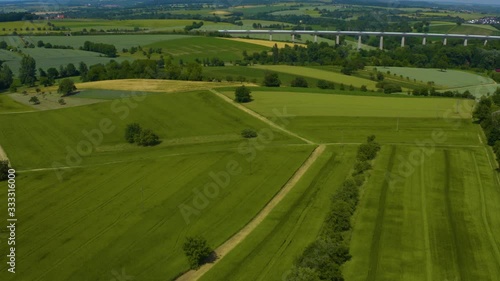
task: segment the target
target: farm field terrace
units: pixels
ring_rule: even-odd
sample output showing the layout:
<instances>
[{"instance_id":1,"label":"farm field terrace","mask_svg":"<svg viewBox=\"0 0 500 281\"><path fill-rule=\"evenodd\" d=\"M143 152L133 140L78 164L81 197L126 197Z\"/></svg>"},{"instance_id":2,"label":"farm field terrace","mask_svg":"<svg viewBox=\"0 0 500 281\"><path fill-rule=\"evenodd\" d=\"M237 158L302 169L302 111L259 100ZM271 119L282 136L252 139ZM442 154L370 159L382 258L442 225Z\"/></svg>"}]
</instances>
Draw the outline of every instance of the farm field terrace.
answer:
<instances>
[{"instance_id":1,"label":"farm field terrace","mask_svg":"<svg viewBox=\"0 0 500 281\"><path fill-rule=\"evenodd\" d=\"M244 105L270 118L273 108L286 108L288 114L293 115L287 128L300 135L320 143L362 143L367 135L376 134L378 142L385 143L415 144L417 140L422 141L431 137L436 129L442 130L446 135L446 144L455 145L480 145L480 129L470 121L472 108L474 102L470 100L458 99L409 97L404 96L394 97L388 97L323 94L307 92L302 93L298 92L283 93L279 92L253 91L254 101ZM231 92L224 92L230 97Z\"/></svg>"}]
</instances>

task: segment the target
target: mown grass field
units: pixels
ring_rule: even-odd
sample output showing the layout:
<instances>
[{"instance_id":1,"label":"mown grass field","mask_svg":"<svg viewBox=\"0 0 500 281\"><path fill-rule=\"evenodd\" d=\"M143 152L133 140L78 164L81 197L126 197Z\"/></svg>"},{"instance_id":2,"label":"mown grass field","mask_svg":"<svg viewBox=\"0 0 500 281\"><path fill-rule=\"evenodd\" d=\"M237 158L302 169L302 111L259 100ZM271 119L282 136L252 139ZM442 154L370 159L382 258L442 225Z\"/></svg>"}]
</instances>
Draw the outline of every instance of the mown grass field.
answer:
<instances>
[{"instance_id":1,"label":"mown grass field","mask_svg":"<svg viewBox=\"0 0 500 281\"><path fill-rule=\"evenodd\" d=\"M329 147L325 152L287 197L253 233L240 245L204 276L201 280L283 280L291 269L296 257L300 255L309 242L314 240L320 230L330 203L330 197L346 177L353 165L355 153L354 147L343 147Z\"/></svg>"},{"instance_id":2,"label":"mown grass field","mask_svg":"<svg viewBox=\"0 0 500 281\"><path fill-rule=\"evenodd\" d=\"M413 98L391 97L363 96L291 92L277 92L255 91L251 94L256 101L247 104L248 107L266 116L272 116L273 109L286 106L288 113L297 116L340 116L363 117L389 117L412 118L434 118L442 116L449 111L448 118L470 118L472 113L456 112L458 100L459 107L465 106L470 110L475 102L469 100L442 98ZM225 92L227 96L234 98L234 93L230 92Z\"/></svg>"},{"instance_id":3,"label":"mown grass field","mask_svg":"<svg viewBox=\"0 0 500 281\"><path fill-rule=\"evenodd\" d=\"M23 231L18 237L18 263L31 264L31 269L5 278L29 280L107 280L113 278L113 272L125 269L128 275L143 280L171 279L189 268L181 248L184 236L203 234L215 248L246 224L283 185L312 151L312 146L297 145L300 141L277 132L265 140L260 137L255 141L266 143L251 161L249 152L239 152L239 145L246 142L239 135L243 128L264 129L265 124L231 106L208 92L199 92L148 95L144 101L124 100L119 99L83 107L1 116L0 142L18 173L18 187L23 189L23 196L18 201L18 216L24 218ZM179 210L179 204L193 204L197 190L203 190L204 185L214 181L209 174L225 171L229 162L236 162L241 171L231 177L227 186L202 209L202 213L191 216L187 224ZM143 127L152 129L160 136L162 143L154 148L142 148L123 141L124 125L138 121ZM79 161L67 159L70 149L78 150L82 140L87 140L82 130L93 131L107 117L115 129L104 135L101 142ZM63 170L50 170L55 166L69 166ZM5 190L0 192L0 198L5 199ZM6 265L1 265L0 270L6 271Z\"/></svg>"},{"instance_id":4,"label":"mown grass field","mask_svg":"<svg viewBox=\"0 0 500 281\"><path fill-rule=\"evenodd\" d=\"M8 95L6 94L0 94L0 114L3 113L18 112L31 111L34 110L30 107L21 103L17 102Z\"/></svg>"},{"instance_id":5,"label":"mown grass field","mask_svg":"<svg viewBox=\"0 0 500 281\"><path fill-rule=\"evenodd\" d=\"M431 81L435 82L436 86L453 89L453 88L457 88L473 86L495 84L495 81L490 78L468 72L456 70L450 70L442 71L438 69L417 68L399 67L378 67L377 70L385 73L390 70L391 75L397 74L398 76L403 74L403 77L410 77L410 80L416 79L417 81L421 81L425 83Z\"/></svg>"},{"instance_id":6,"label":"mown grass field","mask_svg":"<svg viewBox=\"0 0 500 281\"><path fill-rule=\"evenodd\" d=\"M496 234L500 228L500 222L498 202L500 198L498 175L494 170L483 147L467 149L439 148L425 157L418 147L384 146L375 166L375 170L362 199L351 242L352 260L346 264L344 272L347 280L498 280L500 276L500 242ZM389 181L387 176L388 171L394 178L402 180ZM416 159L424 159L423 163Z\"/></svg>"},{"instance_id":7,"label":"mown grass field","mask_svg":"<svg viewBox=\"0 0 500 281\"><path fill-rule=\"evenodd\" d=\"M460 27L455 24L449 23L451 24L438 24L430 26L430 32L435 33L455 34L482 35L495 35L495 36L500 34L500 30L497 29L489 25L462 24Z\"/></svg>"},{"instance_id":8,"label":"mown grass field","mask_svg":"<svg viewBox=\"0 0 500 281\"><path fill-rule=\"evenodd\" d=\"M352 85L357 88L359 88L363 85L367 86L368 89L372 90L376 89L376 82L369 80L353 76L350 76L334 72L305 67L297 66L273 65L257 65L251 67L255 68L284 73L300 76L302 76L334 82L338 84L342 83L346 86Z\"/></svg>"}]
</instances>

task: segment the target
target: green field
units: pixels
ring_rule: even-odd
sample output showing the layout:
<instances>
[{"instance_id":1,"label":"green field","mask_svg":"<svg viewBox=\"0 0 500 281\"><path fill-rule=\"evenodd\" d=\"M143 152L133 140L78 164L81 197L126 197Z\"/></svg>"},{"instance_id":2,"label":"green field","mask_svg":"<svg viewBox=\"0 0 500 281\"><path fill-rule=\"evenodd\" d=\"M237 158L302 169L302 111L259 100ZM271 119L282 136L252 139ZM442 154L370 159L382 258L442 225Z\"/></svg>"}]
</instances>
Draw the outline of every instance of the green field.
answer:
<instances>
[{"instance_id":1,"label":"green field","mask_svg":"<svg viewBox=\"0 0 500 281\"><path fill-rule=\"evenodd\" d=\"M320 94L316 93L284 92L277 92L255 91L252 95L256 102L249 103L248 107L266 116L271 116L274 109L282 106L286 106L288 112L293 115L298 116L340 116L363 117L391 117L414 118L434 118L442 116L445 112L450 111L449 118L470 118L471 111L467 113L461 112L456 113L457 99L439 98L412 98L390 97L382 97L347 95ZM470 109L473 105L473 101L467 100L459 100L459 103L465 105ZM225 92L229 96L234 96L233 92Z\"/></svg>"},{"instance_id":2,"label":"green field","mask_svg":"<svg viewBox=\"0 0 500 281\"><path fill-rule=\"evenodd\" d=\"M0 124L0 142L19 173L19 186L30 186L18 201L19 216L24 218L23 231L18 237L19 263L31 264L31 270L20 273L22 280L108 280L114 271L126 268L127 273L143 280L171 279L188 268L179 243L185 236L209 232L208 238L213 246L219 245L251 219L288 179L310 153L312 146L295 145L300 141L276 132L266 142L271 149L259 149L255 159L250 161L247 153L238 153L238 146L243 142L239 133L243 128L266 129L265 124L225 103L210 93L201 91L188 93L148 95L145 100L129 108L130 114L125 114L123 100L119 110L114 110L112 101L87 106L40 112L4 115ZM191 204L195 187L201 188L212 180L209 174L225 170L230 161L238 163L241 173L231 177L229 185L204 209L202 215L191 217L189 225L185 223L178 207L180 203ZM87 139L82 130L93 131L107 117L115 128L78 163L68 162L67 155L72 148L78 150L81 142ZM137 122L159 134L162 140L161 144L153 148L142 148L123 142L123 127L129 122ZM62 170L51 170L55 167L66 166L71 168ZM4 199L6 192L2 190L0 197ZM3 264L0 270L7 270Z\"/></svg>"},{"instance_id":3,"label":"green field","mask_svg":"<svg viewBox=\"0 0 500 281\"><path fill-rule=\"evenodd\" d=\"M484 148L458 149L448 148L438 149L429 156L423 156L425 160L422 165L404 166L410 157L423 157L420 149L414 147L384 146L362 200L352 238L351 249L353 258L345 267L344 273L347 280L498 280L500 276L500 242L497 235L500 223L498 202L500 198L498 176L492 167ZM394 177L401 175L402 181L387 181L387 172L393 173Z\"/></svg>"},{"instance_id":4,"label":"green field","mask_svg":"<svg viewBox=\"0 0 500 281\"><path fill-rule=\"evenodd\" d=\"M355 150L353 146L343 148L339 146L329 148L314 165L288 196L286 201L282 202L256 230L240 245L210 271L200 280L283 280L292 266L295 259L309 243L315 239L321 227L330 203L330 197L346 177L354 163Z\"/></svg>"},{"instance_id":5,"label":"green field","mask_svg":"<svg viewBox=\"0 0 500 281\"><path fill-rule=\"evenodd\" d=\"M338 84L342 83L347 86L352 85L357 88L361 87L363 85L367 86L368 89L372 90L376 90L376 82L369 80L353 76L350 76L339 73L311 68L305 67L296 66L274 65L257 65L252 67L254 68L261 69L278 72L301 76L309 77L334 82Z\"/></svg>"},{"instance_id":6,"label":"green field","mask_svg":"<svg viewBox=\"0 0 500 281\"><path fill-rule=\"evenodd\" d=\"M192 37L175 40L159 41L145 46L148 48L162 48L164 52L172 55L176 59L190 60L191 61L197 58L201 59L217 57L225 61L241 60L243 58L242 53L244 49L249 53L265 51L270 49L267 47L241 42L233 41L212 37Z\"/></svg>"},{"instance_id":7,"label":"green field","mask_svg":"<svg viewBox=\"0 0 500 281\"><path fill-rule=\"evenodd\" d=\"M451 70L441 71L438 69L416 68L396 67L378 67L378 71L385 73L390 70L392 76L393 74L402 75L405 77L410 77L410 80L416 79L417 81L421 81L425 83L431 81L435 82L436 86L450 89L474 86L495 84L495 82L490 78L468 72L456 70Z\"/></svg>"},{"instance_id":8,"label":"green field","mask_svg":"<svg viewBox=\"0 0 500 281\"><path fill-rule=\"evenodd\" d=\"M486 25L467 24L463 24L459 26L449 23L451 24L436 24L430 26L430 32L435 33L453 34L484 35L493 35L495 36L500 35L500 31L492 26Z\"/></svg>"},{"instance_id":9,"label":"green field","mask_svg":"<svg viewBox=\"0 0 500 281\"><path fill-rule=\"evenodd\" d=\"M4 113L19 112L30 111L34 110L32 108L21 103L17 102L7 95L5 94L0 94L0 114Z\"/></svg>"}]
</instances>

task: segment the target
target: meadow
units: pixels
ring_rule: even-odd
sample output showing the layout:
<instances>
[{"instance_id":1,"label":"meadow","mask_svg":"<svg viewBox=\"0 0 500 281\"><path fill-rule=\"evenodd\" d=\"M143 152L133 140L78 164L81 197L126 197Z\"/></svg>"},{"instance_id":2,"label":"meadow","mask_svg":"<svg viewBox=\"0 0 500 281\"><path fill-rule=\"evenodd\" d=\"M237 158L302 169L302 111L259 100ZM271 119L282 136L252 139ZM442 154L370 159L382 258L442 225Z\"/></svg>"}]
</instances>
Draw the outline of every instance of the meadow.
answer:
<instances>
[{"instance_id":1,"label":"meadow","mask_svg":"<svg viewBox=\"0 0 500 281\"><path fill-rule=\"evenodd\" d=\"M484 148L436 148L434 152L424 156L421 149L416 147L384 146L362 199L351 242L352 260L346 264L344 272L346 280L494 280L500 279L500 242L496 234L500 226L499 208L497 203L500 198L498 176ZM425 159L420 162L411 159Z\"/></svg>"},{"instance_id":2,"label":"meadow","mask_svg":"<svg viewBox=\"0 0 500 281\"><path fill-rule=\"evenodd\" d=\"M0 94L0 114L4 113L19 112L29 111L33 111L34 110L30 107L21 103L17 102L6 94Z\"/></svg>"},{"instance_id":3,"label":"meadow","mask_svg":"<svg viewBox=\"0 0 500 281\"><path fill-rule=\"evenodd\" d=\"M495 84L495 81L488 77L468 72L457 70L453 70L449 69L445 71L442 71L438 69L422 68L396 67L378 67L377 70L383 72L385 75L388 70L392 75L396 74L398 76L403 75L404 78L409 77L413 82L413 79L426 83L430 81L435 82L436 86L446 89L460 88L464 87L484 85Z\"/></svg>"},{"instance_id":4,"label":"meadow","mask_svg":"<svg viewBox=\"0 0 500 281\"><path fill-rule=\"evenodd\" d=\"M181 242L185 236L210 232L206 237L215 248L247 223L283 185L311 152L312 145L300 145L301 141L275 131L271 138L258 137L255 141L260 144L255 157L250 160L249 152L241 152L241 145L247 143L239 134L243 128L252 128L258 131L267 128L265 124L229 105L209 92L197 91L185 93L147 95L141 103L131 97L87 106L2 116L0 142L18 172L19 186L29 186L18 202L19 216L24 218L24 232L18 236L19 263L32 264L31 270L20 273L22 280L109 280L114 272L125 268L129 274L142 280L172 279L189 268L182 253ZM237 163L238 172L202 212L185 219L179 209L180 204L195 204L196 190L213 181L211 174L226 171L229 163ZM123 141L124 125L135 121L159 134L163 143L153 148L142 148ZM95 131L105 119L109 119L113 128L79 162L69 156L86 137L84 131ZM6 196L4 189L0 194L1 199ZM5 270L6 265L1 265L0 270Z\"/></svg>"},{"instance_id":5,"label":"meadow","mask_svg":"<svg viewBox=\"0 0 500 281\"><path fill-rule=\"evenodd\" d=\"M251 68L261 69L300 76L308 77L334 82L338 84L342 83L346 86L352 85L357 88L359 88L363 85L367 86L368 90L376 90L376 82L374 81L353 76L350 76L339 73L311 68L298 66L272 65L256 65Z\"/></svg>"},{"instance_id":6,"label":"meadow","mask_svg":"<svg viewBox=\"0 0 500 281\"><path fill-rule=\"evenodd\" d=\"M434 33L455 34L465 34L486 35L497 36L500 34L500 30L488 25L464 24L458 26L452 22L448 24L436 24L430 26L430 32Z\"/></svg>"},{"instance_id":7,"label":"meadow","mask_svg":"<svg viewBox=\"0 0 500 281\"><path fill-rule=\"evenodd\" d=\"M329 208L331 195L347 176L354 162L355 146L330 146L297 185L287 196L286 201L282 201L269 216L256 230L226 257L209 271L201 280L205 281L214 280L283 280L291 269L295 259L311 241L315 239L322 226L326 214L325 210Z\"/></svg>"}]
</instances>

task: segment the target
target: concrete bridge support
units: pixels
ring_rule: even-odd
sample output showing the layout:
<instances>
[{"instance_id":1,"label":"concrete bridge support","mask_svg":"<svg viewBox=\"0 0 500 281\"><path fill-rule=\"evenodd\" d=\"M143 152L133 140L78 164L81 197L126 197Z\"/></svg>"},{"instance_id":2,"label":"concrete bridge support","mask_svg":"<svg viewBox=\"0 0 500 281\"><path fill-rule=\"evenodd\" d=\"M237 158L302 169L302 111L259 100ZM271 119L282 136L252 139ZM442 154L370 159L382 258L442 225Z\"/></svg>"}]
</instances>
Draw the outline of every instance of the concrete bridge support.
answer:
<instances>
[{"instance_id":1,"label":"concrete bridge support","mask_svg":"<svg viewBox=\"0 0 500 281\"><path fill-rule=\"evenodd\" d=\"M318 41L318 36L316 35L314 35L314 42L317 43Z\"/></svg>"},{"instance_id":2,"label":"concrete bridge support","mask_svg":"<svg viewBox=\"0 0 500 281\"><path fill-rule=\"evenodd\" d=\"M401 42L401 47L405 47L405 37L402 37Z\"/></svg>"},{"instance_id":3,"label":"concrete bridge support","mask_svg":"<svg viewBox=\"0 0 500 281\"><path fill-rule=\"evenodd\" d=\"M295 43L295 34L292 34L292 42Z\"/></svg>"},{"instance_id":4,"label":"concrete bridge support","mask_svg":"<svg viewBox=\"0 0 500 281\"><path fill-rule=\"evenodd\" d=\"M380 38L379 49L382 50L383 50L384 42L384 38L382 35Z\"/></svg>"},{"instance_id":5,"label":"concrete bridge support","mask_svg":"<svg viewBox=\"0 0 500 281\"><path fill-rule=\"evenodd\" d=\"M465 39L464 42L464 46L467 46L468 44L468 39Z\"/></svg>"},{"instance_id":6,"label":"concrete bridge support","mask_svg":"<svg viewBox=\"0 0 500 281\"><path fill-rule=\"evenodd\" d=\"M340 35L337 35L336 38L336 45L340 45Z\"/></svg>"},{"instance_id":7,"label":"concrete bridge support","mask_svg":"<svg viewBox=\"0 0 500 281\"><path fill-rule=\"evenodd\" d=\"M357 48L358 50L361 49L362 39L361 41L362 38L360 34L358 37L358 44Z\"/></svg>"},{"instance_id":8,"label":"concrete bridge support","mask_svg":"<svg viewBox=\"0 0 500 281\"><path fill-rule=\"evenodd\" d=\"M447 38L444 38L443 41L443 45L446 46L447 44Z\"/></svg>"},{"instance_id":9,"label":"concrete bridge support","mask_svg":"<svg viewBox=\"0 0 500 281\"><path fill-rule=\"evenodd\" d=\"M424 45L426 45L427 39L426 41L426 37L424 37L422 43Z\"/></svg>"},{"instance_id":10,"label":"concrete bridge support","mask_svg":"<svg viewBox=\"0 0 500 281\"><path fill-rule=\"evenodd\" d=\"M484 42L484 46L486 46L488 42L488 40L485 40Z\"/></svg>"},{"instance_id":11,"label":"concrete bridge support","mask_svg":"<svg viewBox=\"0 0 500 281\"><path fill-rule=\"evenodd\" d=\"M272 41L273 41L273 35L271 34L269 34L269 40Z\"/></svg>"}]
</instances>

